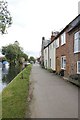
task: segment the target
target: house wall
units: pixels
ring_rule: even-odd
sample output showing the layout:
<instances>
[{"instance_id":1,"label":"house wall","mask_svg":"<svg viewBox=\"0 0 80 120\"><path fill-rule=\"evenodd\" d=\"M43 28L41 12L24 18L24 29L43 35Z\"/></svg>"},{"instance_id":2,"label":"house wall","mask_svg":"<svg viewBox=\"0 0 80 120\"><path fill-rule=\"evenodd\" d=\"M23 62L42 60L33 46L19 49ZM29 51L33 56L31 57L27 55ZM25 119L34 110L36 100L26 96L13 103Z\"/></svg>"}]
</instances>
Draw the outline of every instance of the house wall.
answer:
<instances>
[{"instance_id":1,"label":"house wall","mask_svg":"<svg viewBox=\"0 0 80 120\"><path fill-rule=\"evenodd\" d=\"M66 35L66 44L62 45L61 44L61 34L59 37L59 46L60 47L56 48L56 72L59 73L60 73L61 69L61 56L66 56L66 69L64 71L64 76L67 76L65 77L75 74L77 74L77 61L80 61L80 52L78 53L74 53L74 33L78 31L79 29L80 31L80 27L77 28L72 31L73 32L68 33L68 27L65 31Z\"/></svg>"},{"instance_id":2,"label":"house wall","mask_svg":"<svg viewBox=\"0 0 80 120\"><path fill-rule=\"evenodd\" d=\"M59 73L60 73L61 69L61 56L66 56L66 69L64 71L65 76L67 76L69 74L69 70L68 57L69 59L68 52L69 54L68 45L68 36L69 38L68 34L66 34L66 43L63 45L61 45L61 36L63 33L59 36L59 46L60 47L56 48L56 72ZM67 29L68 30L67 28L65 31L65 33L67 33Z\"/></svg>"},{"instance_id":3,"label":"house wall","mask_svg":"<svg viewBox=\"0 0 80 120\"><path fill-rule=\"evenodd\" d=\"M48 68L48 63L49 65L48 61L49 63L48 58L48 48L47 46L44 50L44 67L47 68Z\"/></svg>"},{"instance_id":4,"label":"house wall","mask_svg":"<svg viewBox=\"0 0 80 120\"><path fill-rule=\"evenodd\" d=\"M74 53L74 34L80 30L80 26L78 27L71 32L69 34L69 38L68 42L69 46L68 48L69 50L69 64L68 62L69 66L69 75L77 74L77 61L80 61L80 52L76 53Z\"/></svg>"},{"instance_id":5,"label":"house wall","mask_svg":"<svg viewBox=\"0 0 80 120\"><path fill-rule=\"evenodd\" d=\"M52 42L49 46L49 65L50 63L49 67L54 71L56 70L56 50L55 45L54 47L55 42Z\"/></svg>"}]
</instances>

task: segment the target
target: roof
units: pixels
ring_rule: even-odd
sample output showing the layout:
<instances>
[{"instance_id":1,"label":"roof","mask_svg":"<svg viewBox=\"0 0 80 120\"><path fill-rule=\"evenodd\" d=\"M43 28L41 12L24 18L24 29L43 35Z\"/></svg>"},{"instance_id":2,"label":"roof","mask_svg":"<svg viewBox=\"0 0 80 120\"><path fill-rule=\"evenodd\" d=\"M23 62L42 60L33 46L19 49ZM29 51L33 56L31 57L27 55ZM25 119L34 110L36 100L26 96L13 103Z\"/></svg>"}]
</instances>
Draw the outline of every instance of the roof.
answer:
<instances>
[{"instance_id":1,"label":"roof","mask_svg":"<svg viewBox=\"0 0 80 120\"><path fill-rule=\"evenodd\" d=\"M42 46L44 50L44 46L45 48L50 42L50 40L44 40L43 42L43 46Z\"/></svg>"},{"instance_id":2,"label":"roof","mask_svg":"<svg viewBox=\"0 0 80 120\"><path fill-rule=\"evenodd\" d=\"M69 32L79 25L80 25L80 14L67 25L66 26L54 39L54 40L49 43L48 45L44 47L44 49L49 46L52 42L54 42L55 39L56 40L68 27L70 27L69 31L67 32Z\"/></svg>"}]
</instances>

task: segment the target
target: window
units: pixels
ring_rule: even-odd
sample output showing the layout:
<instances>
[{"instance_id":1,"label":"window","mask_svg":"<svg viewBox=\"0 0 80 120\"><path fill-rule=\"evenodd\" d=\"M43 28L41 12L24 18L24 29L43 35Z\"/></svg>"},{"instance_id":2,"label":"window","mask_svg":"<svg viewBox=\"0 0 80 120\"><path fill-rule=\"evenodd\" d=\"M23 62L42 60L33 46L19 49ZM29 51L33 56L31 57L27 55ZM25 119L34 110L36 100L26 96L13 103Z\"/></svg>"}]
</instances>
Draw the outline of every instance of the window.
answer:
<instances>
[{"instance_id":1,"label":"window","mask_svg":"<svg viewBox=\"0 0 80 120\"><path fill-rule=\"evenodd\" d=\"M56 48L56 39L53 43L53 48Z\"/></svg>"},{"instance_id":2,"label":"window","mask_svg":"<svg viewBox=\"0 0 80 120\"><path fill-rule=\"evenodd\" d=\"M52 49L52 45L50 45L50 51Z\"/></svg>"},{"instance_id":3,"label":"window","mask_svg":"<svg viewBox=\"0 0 80 120\"><path fill-rule=\"evenodd\" d=\"M45 55L47 53L45 48Z\"/></svg>"},{"instance_id":4,"label":"window","mask_svg":"<svg viewBox=\"0 0 80 120\"><path fill-rule=\"evenodd\" d=\"M61 36L61 45L62 45L66 43L66 36L65 31Z\"/></svg>"},{"instance_id":5,"label":"window","mask_svg":"<svg viewBox=\"0 0 80 120\"><path fill-rule=\"evenodd\" d=\"M50 68L51 66L51 57L50 59Z\"/></svg>"},{"instance_id":6,"label":"window","mask_svg":"<svg viewBox=\"0 0 80 120\"><path fill-rule=\"evenodd\" d=\"M75 33L74 36L74 53L76 53L80 52L80 31L79 31Z\"/></svg>"},{"instance_id":7,"label":"window","mask_svg":"<svg viewBox=\"0 0 80 120\"><path fill-rule=\"evenodd\" d=\"M80 74L80 61L77 61L77 74Z\"/></svg>"},{"instance_id":8,"label":"window","mask_svg":"<svg viewBox=\"0 0 80 120\"><path fill-rule=\"evenodd\" d=\"M61 59L61 69L66 69L66 56L62 56Z\"/></svg>"},{"instance_id":9,"label":"window","mask_svg":"<svg viewBox=\"0 0 80 120\"><path fill-rule=\"evenodd\" d=\"M60 47L59 46L59 37L56 41L56 48Z\"/></svg>"},{"instance_id":10,"label":"window","mask_svg":"<svg viewBox=\"0 0 80 120\"><path fill-rule=\"evenodd\" d=\"M45 61L46 65L45 67L47 68L47 60Z\"/></svg>"}]
</instances>

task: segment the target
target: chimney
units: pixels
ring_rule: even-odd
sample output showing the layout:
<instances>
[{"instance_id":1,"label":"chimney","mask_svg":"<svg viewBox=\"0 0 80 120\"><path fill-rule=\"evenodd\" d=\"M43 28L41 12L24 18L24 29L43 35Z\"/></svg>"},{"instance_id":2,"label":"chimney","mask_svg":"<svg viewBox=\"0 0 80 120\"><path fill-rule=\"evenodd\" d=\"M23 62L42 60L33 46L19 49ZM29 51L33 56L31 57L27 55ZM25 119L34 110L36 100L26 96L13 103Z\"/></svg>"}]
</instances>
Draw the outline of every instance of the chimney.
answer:
<instances>
[{"instance_id":1,"label":"chimney","mask_svg":"<svg viewBox=\"0 0 80 120\"><path fill-rule=\"evenodd\" d=\"M42 37L42 40L45 40L45 37Z\"/></svg>"},{"instance_id":2,"label":"chimney","mask_svg":"<svg viewBox=\"0 0 80 120\"><path fill-rule=\"evenodd\" d=\"M51 41L53 41L55 37L53 30L52 32L51 35L52 33L51 37Z\"/></svg>"},{"instance_id":3,"label":"chimney","mask_svg":"<svg viewBox=\"0 0 80 120\"><path fill-rule=\"evenodd\" d=\"M55 40L53 39L60 33L57 31L53 32L52 30L51 41Z\"/></svg>"},{"instance_id":4,"label":"chimney","mask_svg":"<svg viewBox=\"0 0 80 120\"><path fill-rule=\"evenodd\" d=\"M80 13L80 0L78 3L78 16Z\"/></svg>"}]
</instances>

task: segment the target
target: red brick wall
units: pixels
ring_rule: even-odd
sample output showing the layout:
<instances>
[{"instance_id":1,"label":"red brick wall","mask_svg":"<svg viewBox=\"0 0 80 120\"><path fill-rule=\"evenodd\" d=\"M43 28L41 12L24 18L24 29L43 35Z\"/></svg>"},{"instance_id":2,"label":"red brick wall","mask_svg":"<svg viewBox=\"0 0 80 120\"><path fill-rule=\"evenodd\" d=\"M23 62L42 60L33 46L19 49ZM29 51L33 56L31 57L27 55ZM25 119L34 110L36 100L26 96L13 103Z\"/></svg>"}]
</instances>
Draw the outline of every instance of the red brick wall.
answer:
<instances>
[{"instance_id":1,"label":"red brick wall","mask_svg":"<svg viewBox=\"0 0 80 120\"><path fill-rule=\"evenodd\" d=\"M61 69L61 56L66 56L66 61L67 59L66 64L66 68L65 75L68 74L69 69L68 71L69 67L68 69L68 51L69 53L68 48L68 39L67 41L68 37L66 34L66 44L62 45L61 44L61 36L60 34L59 41L59 48L56 49L56 57L60 58L59 59L59 66L56 65L56 70L58 66L59 67L57 71L58 73ZM64 31L67 32L67 31L68 30Z\"/></svg>"},{"instance_id":2,"label":"red brick wall","mask_svg":"<svg viewBox=\"0 0 80 120\"><path fill-rule=\"evenodd\" d=\"M75 32L79 31L80 29L77 28L69 34L69 38L68 42L69 46L68 49L69 47L69 57L70 55L69 59L69 63L68 63L70 67L69 71L69 75L74 74L78 73L77 72L77 61L79 61L80 59L80 53L74 53L74 36Z\"/></svg>"},{"instance_id":3,"label":"red brick wall","mask_svg":"<svg viewBox=\"0 0 80 120\"><path fill-rule=\"evenodd\" d=\"M80 53L74 54L74 33L78 31L79 29L78 28L73 31L69 34L67 31L68 31L68 27L65 31L66 33L66 44L62 45L61 44L61 36L60 34L59 41L59 48L56 49L56 61L57 61L57 57L58 58L58 64L57 66L56 64L56 72L59 72L61 69L61 56L66 56L66 69L64 73L65 76L69 76L70 75L78 73L77 72L77 61L80 60ZM57 62L55 63L57 64L57 63Z\"/></svg>"}]
</instances>

